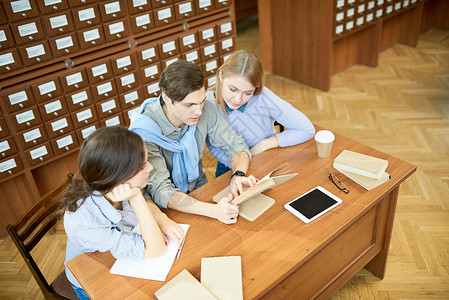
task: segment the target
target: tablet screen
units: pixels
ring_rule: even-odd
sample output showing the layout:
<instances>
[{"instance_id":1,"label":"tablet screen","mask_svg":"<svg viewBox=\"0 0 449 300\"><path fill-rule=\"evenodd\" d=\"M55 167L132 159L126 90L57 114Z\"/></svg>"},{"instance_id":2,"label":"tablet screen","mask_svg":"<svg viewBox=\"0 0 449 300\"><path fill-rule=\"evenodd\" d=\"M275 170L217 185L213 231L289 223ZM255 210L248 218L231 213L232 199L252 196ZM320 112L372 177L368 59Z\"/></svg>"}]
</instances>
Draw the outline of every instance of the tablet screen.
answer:
<instances>
[{"instance_id":1,"label":"tablet screen","mask_svg":"<svg viewBox=\"0 0 449 300\"><path fill-rule=\"evenodd\" d=\"M318 217L342 202L340 199L323 188L321 187L317 187L288 203L285 206L289 211L293 213L302 220L307 223Z\"/></svg>"},{"instance_id":2,"label":"tablet screen","mask_svg":"<svg viewBox=\"0 0 449 300\"><path fill-rule=\"evenodd\" d=\"M333 199L319 190L315 189L289 204L296 210L300 212L309 219L311 219L320 213L333 205L337 203L337 201Z\"/></svg>"}]
</instances>

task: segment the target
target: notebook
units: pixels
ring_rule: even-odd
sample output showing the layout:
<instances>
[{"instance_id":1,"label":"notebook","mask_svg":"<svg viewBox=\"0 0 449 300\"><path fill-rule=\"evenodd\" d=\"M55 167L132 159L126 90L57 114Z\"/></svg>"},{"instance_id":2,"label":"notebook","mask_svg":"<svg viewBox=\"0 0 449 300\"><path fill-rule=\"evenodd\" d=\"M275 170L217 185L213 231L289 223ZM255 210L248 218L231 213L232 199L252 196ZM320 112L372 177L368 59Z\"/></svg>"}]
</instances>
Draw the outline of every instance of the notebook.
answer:
<instances>
[{"instance_id":1,"label":"notebook","mask_svg":"<svg viewBox=\"0 0 449 300\"><path fill-rule=\"evenodd\" d=\"M242 273L241 256L227 256L225 257L213 257L203 258L201 262L201 282L217 299L224 300L243 300Z\"/></svg>"},{"instance_id":2,"label":"notebook","mask_svg":"<svg viewBox=\"0 0 449 300\"><path fill-rule=\"evenodd\" d=\"M388 165L388 161L378 158L370 156L347 150L345 150L334 159L333 167L336 169L346 171L375 179L379 179L384 173Z\"/></svg>"}]
</instances>

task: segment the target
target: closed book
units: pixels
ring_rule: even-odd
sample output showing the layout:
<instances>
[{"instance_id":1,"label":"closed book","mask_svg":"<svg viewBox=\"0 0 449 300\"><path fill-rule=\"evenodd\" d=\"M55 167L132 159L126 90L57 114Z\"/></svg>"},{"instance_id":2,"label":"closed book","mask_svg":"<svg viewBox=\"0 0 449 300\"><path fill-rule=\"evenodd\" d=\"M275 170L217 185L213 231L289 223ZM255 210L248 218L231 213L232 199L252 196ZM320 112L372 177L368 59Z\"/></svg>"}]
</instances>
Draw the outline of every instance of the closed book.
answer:
<instances>
[{"instance_id":1,"label":"closed book","mask_svg":"<svg viewBox=\"0 0 449 300\"><path fill-rule=\"evenodd\" d=\"M388 173L384 172L381 177L380 179L375 179L357 174L342 170L336 169L346 176L367 190L370 190L386 182L391 179L391 177Z\"/></svg>"},{"instance_id":2,"label":"closed book","mask_svg":"<svg viewBox=\"0 0 449 300\"><path fill-rule=\"evenodd\" d=\"M380 179L386 169L388 165L388 161L375 157L370 156L347 150L345 150L334 159L333 167L339 170L347 171L353 173L372 178L376 179Z\"/></svg>"}]
</instances>

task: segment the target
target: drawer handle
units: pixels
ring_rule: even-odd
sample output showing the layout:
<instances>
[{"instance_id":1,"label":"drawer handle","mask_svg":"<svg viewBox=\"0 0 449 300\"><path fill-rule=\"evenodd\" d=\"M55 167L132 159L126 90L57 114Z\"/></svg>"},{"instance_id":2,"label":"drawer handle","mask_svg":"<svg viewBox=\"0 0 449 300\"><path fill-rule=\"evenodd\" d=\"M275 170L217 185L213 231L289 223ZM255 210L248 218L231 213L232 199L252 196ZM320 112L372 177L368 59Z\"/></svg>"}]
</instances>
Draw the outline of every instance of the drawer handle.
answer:
<instances>
[{"instance_id":1,"label":"drawer handle","mask_svg":"<svg viewBox=\"0 0 449 300\"><path fill-rule=\"evenodd\" d=\"M39 58L40 57L36 58L36 61L40 62L42 60Z\"/></svg>"},{"instance_id":2,"label":"drawer handle","mask_svg":"<svg viewBox=\"0 0 449 300\"><path fill-rule=\"evenodd\" d=\"M40 162L41 161L44 161L43 157L39 157Z\"/></svg>"},{"instance_id":3,"label":"drawer handle","mask_svg":"<svg viewBox=\"0 0 449 300\"><path fill-rule=\"evenodd\" d=\"M80 105L82 107L84 107L84 103L81 102Z\"/></svg>"},{"instance_id":4,"label":"drawer handle","mask_svg":"<svg viewBox=\"0 0 449 300\"><path fill-rule=\"evenodd\" d=\"M189 17L189 14L187 13L185 13L184 16Z\"/></svg>"},{"instance_id":5,"label":"drawer handle","mask_svg":"<svg viewBox=\"0 0 449 300\"><path fill-rule=\"evenodd\" d=\"M33 36L29 36L29 39L32 40L34 39Z\"/></svg>"},{"instance_id":6,"label":"drawer handle","mask_svg":"<svg viewBox=\"0 0 449 300\"><path fill-rule=\"evenodd\" d=\"M64 130L62 129L61 128L60 133L64 133Z\"/></svg>"},{"instance_id":7,"label":"drawer handle","mask_svg":"<svg viewBox=\"0 0 449 300\"><path fill-rule=\"evenodd\" d=\"M99 78L102 80L104 79L104 76L102 75L101 74Z\"/></svg>"},{"instance_id":8,"label":"drawer handle","mask_svg":"<svg viewBox=\"0 0 449 300\"><path fill-rule=\"evenodd\" d=\"M27 17L27 14L25 13L22 14L23 17Z\"/></svg>"},{"instance_id":9,"label":"drawer handle","mask_svg":"<svg viewBox=\"0 0 449 300\"><path fill-rule=\"evenodd\" d=\"M118 37L116 38L121 38L121 35L119 34L115 35Z\"/></svg>"},{"instance_id":10,"label":"drawer handle","mask_svg":"<svg viewBox=\"0 0 449 300\"><path fill-rule=\"evenodd\" d=\"M24 106L21 102L19 105L22 109Z\"/></svg>"},{"instance_id":11,"label":"drawer handle","mask_svg":"<svg viewBox=\"0 0 449 300\"><path fill-rule=\"evenodd\" d=\"M56 6L51 7L55 10L57 10L59 8Z\"/></svg>"},{"instance_id":12,"label":"drawer handle","mask_svg":"<svg viewBox=\"0 0 449 300\"><path fill-rule=\"evenodd\" d=\"M13 174L11 170L8 170L8 172L11 176Z\"/></svg>"},{"instance_id":13,"label":"drawer handle","mask_svg":"<svg viewBox=\"0 0 449 300\"><path fill-rule=\"evenodd\" d=\"M94 45L96 45L96 42L94 41L90 42Z\"/></svg>"},{"instance_id":14,"label":"drawer handle","mask_svg":"<svg viewBox=\"0 0 449 300\"><path fill-rule=\"evenodd\" d=\"M32 143L37 144L37 141L35 140L32 141L34 142Z\"/></svg>"},{"instance_id":15,"label":"drawer handle","mask_svg":"<svg viewBox=\"0 0 449 300\"><path fill-rule=\"evenodd\" d=\"M79 88L79 85L77 84L74 85L75 88Z\"/></svg>"},{"instance_id":16,"label":"drawer handle","mask_svg":"<svg viewBox=\"0 0 449 300\"><path fill-rule=\"evenodd\" d=\"M149 58L151 59L148 59L149 62L153 62L153 59Z\"/></svg>"},{"instance_id":17,"label":"drawer handle","mask_svg":"<svg viewBox=\"0 0 449 300\"><path fill-rule=\"evenodd\" d=\"M70 53L70 50L69 49L65 49L66 54L67 53Z\"/></svg>"},{"instance_id":18,"label":"drawer handle","mask_svg":"<svg viewBox=\"0 0 449 300\"><path fill-rule=\"evenodd\" d=\"M165 18L164 23L168 23L168 20L166 19Z\"/></svg>"},{"instance_id":19,"label":"drawer handle","mask_svg":"<svg viewBox=\"0 0 449 300\"><path fill-rule=\"evenodd\" d=\"M87 24L91 25L92 24L92 20L91 22L90 20L86 22Z\"/></svg>"},{"instance_id":20,"label":"drawer handle","mask_svg":"<svg viewBox=\"0 0 449 300\"><path fill-rule=\"evenodd\" d=\"M2 153L2 156L5 157L7 155L4 153Z\"/></svg>"},{"instance_id":21,"label":"drawer handle","mask_svg":"<svg viewBox=\"0 0 449 300\"><path fill-rule=\"evenodd\" d=\"M54 114L56 117L59 116L58 112L54 112Z\"/></svg>"},{"instance_id":22,"label":"drawer handle","mask_svg":"<svg viewBox=\"0 0 449 300\"><path fill-rule=\"evenodd\" d=\"M30 122L26 122L27 127L28 126L31 126L31 123Z\"/></svg>"},{"instance_id":23,"label":"drawer handle","mask_svg":"<svg viewBox=\"0 0 449 300\"><path fill-rule=\"evenodd\" d=\"M130 84L126 86L129 88L132 88L132 85Z\"/></svg>"},{"instance_id":24,"label":"drawer handle","mask_svg":"<svg viewBox=\"0 0 449 300\"><path fill-rule=\"evenodd\" d=\"M137 9L141 10L145 9L141 6Z\"/></svg>"},{"instance_id":25,"label":"drawer handle","mask_svg":"<svg viewBox=\"0 0 449 300\"><path fill-rule=\"evenodd\" d=\"M48 96L50 98L54 97L53 96L53 95L49 93Z\"/></svg>"},{"instance_id":26,"label":"drawer handle","mask_svg":"<svg viewBox=\"0 0 449 300\"><path fill-rule=\"evenodd\" d=\"M85 123L88 124L89 124L89 121L88 120L84 120Z\"/></svg>"},{"instance_id":27,"label":"drawer handle","mask_svg":"<svg viewBox=\"0 0 449 300\"><path fill-rule=\"evenodd\" d=\"M126 67L122 68L125 70L123 71L128 71L128 68Z\"/></svg>"},{"instance_id":28,"label":"drawer handle","mask_svg":"<svg viewBox=\"0 0 449 300\"><path fill-rule=\"evenodd\" d=\"M64 32L64 29L63 28L59 28L60 33L61 32Z\"/></svg>"},{"instance_id":29,"label":"drawer handle","mask_svg":"<svg viewBox=\"0 0 449 300\"><path fill-rule=\"evenodd\" d=\"M65 148L68 152L70 149L67 145Z\"/></svg>"},{"instance_id":30,"label":"drawer handle","mask_svg":"<svg viewBox=\"0 0 449 300\"><path fill-rule=\"evenodd\" d=\"M107 93L103 94L106 96L104 97L109 97L109 94Z\"/></svg>"},{"instance_id":31,"label":"drawer handle","mask_svg":"<svg viewBox=\"0 0 449 300\"><path fill-rule=\"evenodd\" d=\"M208 11L210 9L207 7L203 9L206 11Z\"/></svg>"},{"instance_id":32,"label":"drawer handle","mask_svg":"<svg viewBox=\"0 0 449 300\"><path fill-rule=\"evenodd\" d=\"M194 47L192 45L188 45L188 48L192 49Z\"/></svg>"},{"instance_id":33,"label":"drawer handle","mask_svg":"<svg viewBox=\"0 0 449 300\"><path fill-rule=\"evenodd\" d=\"M145 30L147 29L147 26L145 25L141 27Z\"/></svg>"},{"instance_id":34,"label":"drawer handle","mask_svg":"<svg viewBox=\"0 0 449 300\"><path fill-rule=\"evenodd\" d=\"M133 101L130 102L132 103L130 104L135 105L135 102Z\"/></svg>"},{"instance_id":35,"label":"drawer handle","mask_svg":"<svg viewBox=\"0 0 449 300\"><path fill-rule=\"evenodd\" d=\"M117 18L117 15L115 14L112 15L113 18Z\"/></svg>"},{"instance_id":36,"label":"drawer handle","mask_svg":"<svg viewBox=\"0 0 449 300\"><path fill-rule=\"evenodd\" d=\"M156 77L153 75L151 75L150 78L153 79Z\"/></svg>"},{"instance_id":37,"label":"drawer handle","mask_svg":"<svg viewBox=\"0 0 449 300\"><path fill-rule=\"evenodd\" d=\"M6 68L7 71L11 70L11 69L8 65Z\"/></svg>"}]
</instances>

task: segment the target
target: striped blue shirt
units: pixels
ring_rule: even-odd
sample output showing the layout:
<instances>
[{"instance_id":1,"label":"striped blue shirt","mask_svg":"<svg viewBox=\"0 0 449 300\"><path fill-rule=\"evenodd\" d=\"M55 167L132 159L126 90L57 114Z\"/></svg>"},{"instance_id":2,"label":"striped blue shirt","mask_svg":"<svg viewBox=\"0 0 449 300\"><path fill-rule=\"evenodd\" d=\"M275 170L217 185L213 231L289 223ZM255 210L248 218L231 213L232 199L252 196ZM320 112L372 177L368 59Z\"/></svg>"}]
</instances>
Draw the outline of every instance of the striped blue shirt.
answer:
<instances>
[{"instance_id":1,"label":"striped blue shirt","mask_svg":"<svg viewBox=\"0 0 449 300\"><path fill-rule=\"evenodd\" d=\"M113 207L105 197L90 195L84 202L75 212L66 211L64 215L64 226L67 236L67 243L65 263L79 255L85 252L93 252L98 251L103 252L110 251L115 258L121 258L126 257L139 260L144 258L145 245L141 235L131 231L138 223L137 217L131 205L128 200L122 201L123 210L118 210ZM66 266L65 270L68 280L76 286L81 287L81 286ZM78 205L81 201L82 200L78 200Z\"/></svg>"}]
</instances>

